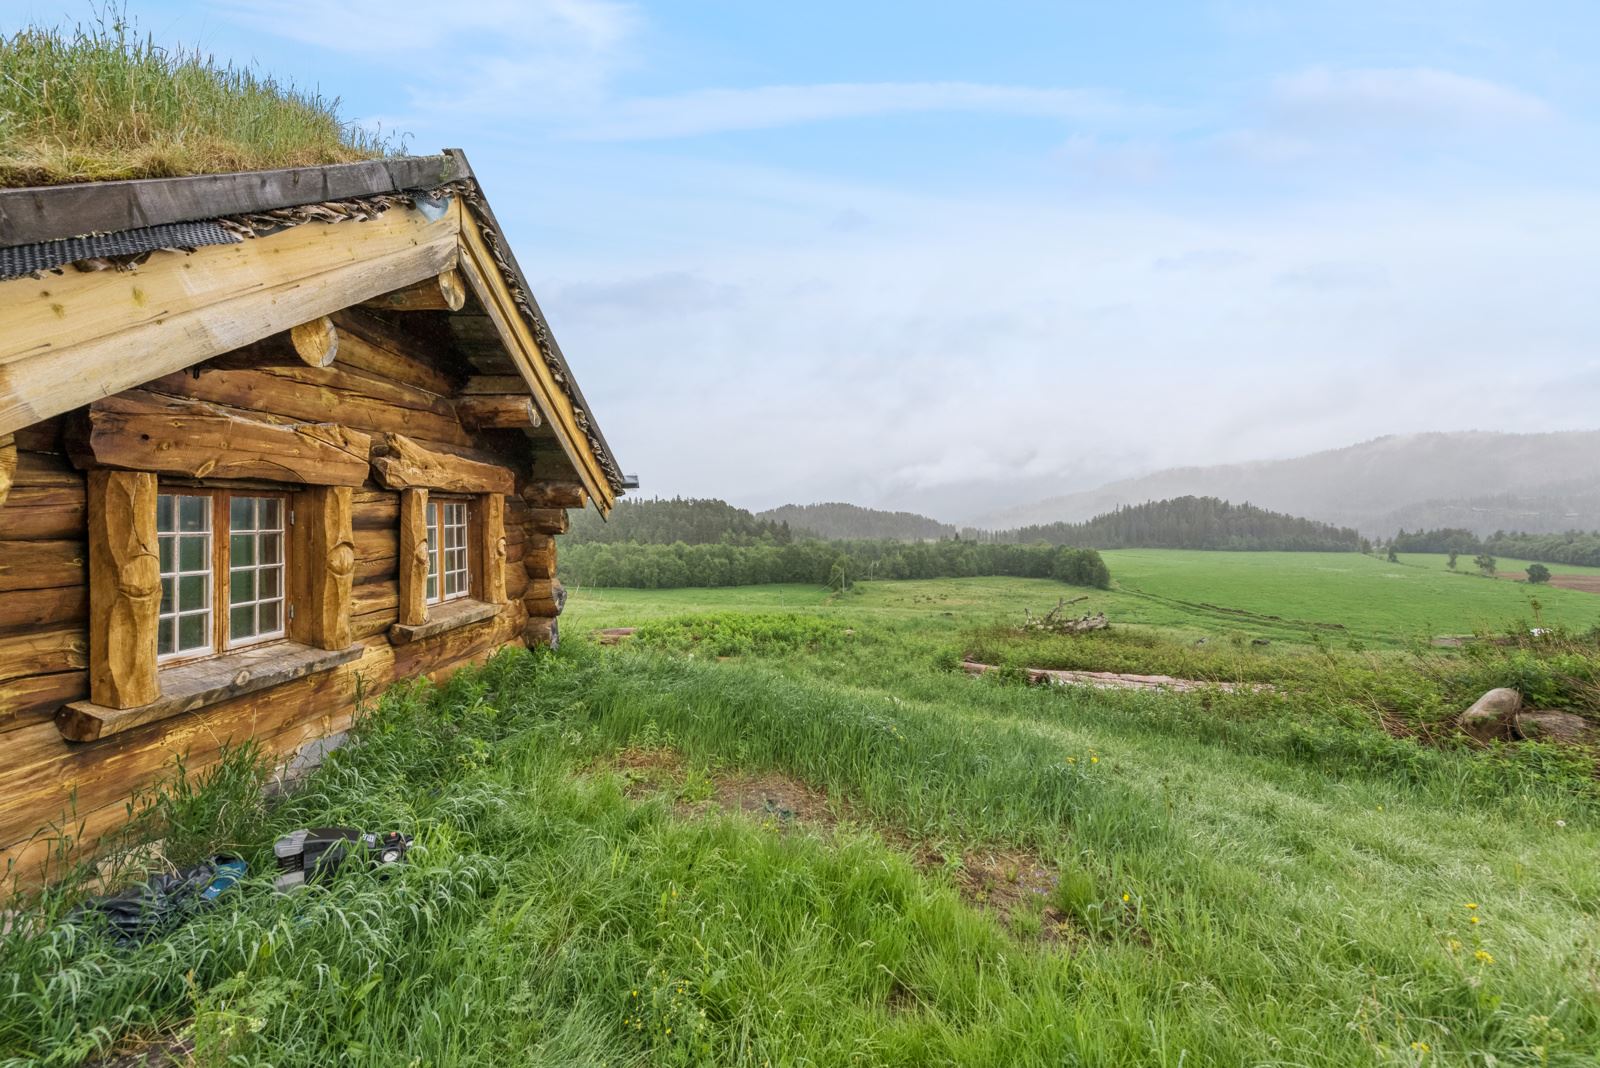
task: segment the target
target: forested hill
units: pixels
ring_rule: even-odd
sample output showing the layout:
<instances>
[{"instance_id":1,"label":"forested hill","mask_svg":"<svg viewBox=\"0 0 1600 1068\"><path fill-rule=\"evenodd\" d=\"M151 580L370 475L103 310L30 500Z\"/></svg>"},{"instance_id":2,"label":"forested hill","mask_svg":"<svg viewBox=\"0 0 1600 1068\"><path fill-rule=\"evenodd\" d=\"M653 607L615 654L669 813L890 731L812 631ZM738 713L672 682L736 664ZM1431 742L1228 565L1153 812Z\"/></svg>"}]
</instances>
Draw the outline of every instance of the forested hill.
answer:
<instances>
[{"instance_id":1,"label":"forested hill","mask_svg":"<svg viewBox=\"0 0 1600 1068\"><path fill-rule=\"evenodd\" d=\"M787 524L799 536L811 535L829 540L887 540L916 541L949 538L958 534L955 527L916 513L878 510L841 502L804 505L789 504L757 514L758 519Z\"/></svg>"},{"instance_id":2,"label":"forested hill","mask_svg":"<svg viewBox=\"0 0 1600 1068\"><path fill-rule=\"evenodd\" d=\"M1137 548L1304 551L1361 551L1363 538L1354 530L1268 510L1248 504L1235 504L1213 497L1188 496L1121 507L1081 523L1056 523L1023 527L984 535L986 540L1025 544L1035 542L1102 549Z\"/></svg>"},{"instance_id":3,"label":"forested hill","mask_svg":"<svg viewBox=\"0 0 1600 1068\"><path fill-rule=\"evenodd\" d=\"M793 540L787 524L759 518L720 499L681 498L640 500L619 500L607 521L592 510L571 512L571 526L566 536L566 544L601 543L687 544L691 545L764 541L786 544Z\"/></svg>"}]
</instances>

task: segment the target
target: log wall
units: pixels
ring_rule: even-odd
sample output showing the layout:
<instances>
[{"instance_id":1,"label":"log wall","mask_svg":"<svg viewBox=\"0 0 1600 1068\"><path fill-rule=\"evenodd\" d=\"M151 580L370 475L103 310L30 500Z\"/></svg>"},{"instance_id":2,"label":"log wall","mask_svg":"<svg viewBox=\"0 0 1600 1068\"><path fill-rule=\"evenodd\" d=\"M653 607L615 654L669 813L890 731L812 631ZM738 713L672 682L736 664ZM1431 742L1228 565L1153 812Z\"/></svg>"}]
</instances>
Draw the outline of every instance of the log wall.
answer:
<instances>
[{"instance_id":1,"label":"log wall","mask_svg":"<svg viewBox=\"0 0 1600 1068\"><path fill-rule=\"evenodd\" d=\"M346 728L359 691L372 698L397 681L425 675L436 679L510 644L550 640L559 603L549 509L530 507L524 497L544 501L551 488L530 476L532 451L522 432L471 430L458 419L451 394L466 384L466 375L429 355L427 343L376 317L345 314L334 320L348 330L333 366L310 368L283 338L258 344L144 385L138 396L195 399L270 421L325 421L368 435L402 434L425 448L517 471L517 493L504 497L504 607L498 616L406 644L392 644L388 629L398 621L400 493L370 480L349 492L354 548L349 636L364 648L361 658L330 670L91 742L66 742L53 719L63 704L89 698L89 614L86 475L81 468L87 409L17 431L15 482L0 509L0 769L0 874L9 862L26 882L57 845L51 825L91 840L122 822L130 794L170 771L174 757L185 755L191 773L210 767L224 745L253 737L266 753L285 760L308 742Z\"/></svg>"}]
</instances>

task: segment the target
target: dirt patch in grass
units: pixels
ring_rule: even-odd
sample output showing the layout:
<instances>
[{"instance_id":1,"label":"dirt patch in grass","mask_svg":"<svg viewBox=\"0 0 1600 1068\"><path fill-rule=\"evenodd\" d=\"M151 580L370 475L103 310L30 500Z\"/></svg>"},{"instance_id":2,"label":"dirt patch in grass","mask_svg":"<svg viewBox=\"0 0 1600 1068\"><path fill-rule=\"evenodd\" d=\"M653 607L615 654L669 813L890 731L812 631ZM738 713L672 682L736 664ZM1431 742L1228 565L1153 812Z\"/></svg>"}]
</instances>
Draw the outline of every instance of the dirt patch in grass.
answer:
<instances>
[{"instance_id":1,"label":"dirt patch in grass","mask_svg":"<svg viewBox=\"0 0 1600 1068\"><path fill-rule=\"evenodd\" d=\"M635 800L663 794L671 797L676 815L695 819L717 811L739 813L782 832L800 828L829 831L846 821L873 828L889 847L906 856L921 874L946 872L964 903L994 914L1015 937L1055 944L1070 942L1080 933L1055 903L1059 875L1039 856L1022 850L972 849L953 856L929 841L911 837L898 828L861 818L848 803L800 780L778 772L749 773L720 770L697 772L673 749L662 747L629 747L592 766L620 772L626 781L625 794Z\"/></svg>"},{"instance_id":2,"label":"dirt patch in grass","mask_svg":"<svg viewBox=\"0 0 1600 1068\"><path fill-rule=\"evenodd\" d=\"M1595 594L1600 594L1600 575L1580 573L1552 573L1547 584L1553 587ZM1498 572L1496 578L1525 582L1527 576L1525 571Z\"/></svg>"}]
</instances>

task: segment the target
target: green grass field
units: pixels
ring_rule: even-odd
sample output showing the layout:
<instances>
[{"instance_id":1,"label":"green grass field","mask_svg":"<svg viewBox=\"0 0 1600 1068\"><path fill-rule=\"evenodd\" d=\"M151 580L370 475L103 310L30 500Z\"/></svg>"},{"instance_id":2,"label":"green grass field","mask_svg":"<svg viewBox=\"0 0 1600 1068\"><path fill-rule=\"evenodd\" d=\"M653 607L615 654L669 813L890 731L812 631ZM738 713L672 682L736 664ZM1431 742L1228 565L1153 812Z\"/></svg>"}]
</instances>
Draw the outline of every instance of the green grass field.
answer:
<instances>
[{"instance_id":1,"label":"green grass field","mask_svg":"<svg viewBox=\"0 0 1600 1068\"><path fill-rule=\"evenodd\" d=\"M578 627L632 625L665 615L697 611L853 611L889 618L921 618L937 629L1001 621L1017 622L1026 608L1040 614L1060 596L1087 597L1073 611L1105 611L1116 623L1157 628L1192 637L1238 635L1301 644L1317 633L1329 642L1394 647L1440 635L1468 635L1480 630L1501 633L1521 621L1532 625L1536 598L1542 624L1584 630L1600 625L1600 595L1447 572L1443 557L1403 557L1400 565L1353 553L1236 553L1160 550L1119 550L1104 553L1116 586L1110 591L1071 590L1052 583L1015 579L864 583L860 593L836 604L814 587L774 585L728 591L699 589L648 591L601 589L572 591L567 620ZM1506 560L1504 569L1525 566Z\"/></svg>"},{"instance_id":2,"label":"green grass field","mask_svg":"<svg viewBox=\"0 0 1600 1068\"><path fill-rule=\"evenodd\" d=\"M173 790L144 827L175 861L235 847L264 869L276 834L311 823L403 828L418 837L413 860L389 880L350 873L331 889L275 898L257 877L228 905L139 950L118 950L60 920L77 892L70 881L0 936L0 1064L78 1064L107 1052L186 1043L199 1064L908 1066L1595 1065L1600 1052L1600 794L1591 753L1536 744L1472 749L1448 732L1449 717L1482 687L1510 683L1593 716L1600 712L1600 647L1593 636L1410 651L1384 628L1456 631L1508 624L1525 610L1526 586L1446 575L1387 579L1379 561L1206 554L1112 553L1120 586L1072 608L1105 608L1120 625L1081 639L1019 636L1017 618L1083 592L1038 579L874 583L839 598L801 587L573 593L560 654L512 652L446 686L393 694L298 794L265 806L247 753L202 787ZM1024 686L1006 674L971 679L952 665L972 648L1007 663L1058 662L1276 679L1280 692L1157 694ZM1219 616L1201 602L1294 619L1360 621L1360 634ZM616 649L582 640L592 627L640 626ZM1595 620L1586 600L1550 597L1573 628ZM1429 611L1379 600L1386 591L1432 590ZM1384 636L1362 652L1342 642Z\"/></svg>"}]
</instances>

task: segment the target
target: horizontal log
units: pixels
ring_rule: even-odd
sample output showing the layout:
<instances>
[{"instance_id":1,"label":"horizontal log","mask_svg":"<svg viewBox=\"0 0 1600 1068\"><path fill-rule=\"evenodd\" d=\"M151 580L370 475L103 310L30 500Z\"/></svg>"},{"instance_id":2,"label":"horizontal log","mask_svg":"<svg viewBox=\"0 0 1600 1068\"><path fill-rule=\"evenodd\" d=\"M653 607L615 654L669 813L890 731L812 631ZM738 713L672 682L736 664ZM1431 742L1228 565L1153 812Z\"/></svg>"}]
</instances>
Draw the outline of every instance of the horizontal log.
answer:
<instances>
[{"instance_id":1,"label":"horizontal log","mask_svg":"<svg viewBox=\"0 0 1600 1068\"><path fill-rule=\"evenodd\" d=\"M522 489L520 494L525 502L535 508L581 509L587 505L588 495L579 483L547 481L530 481Z\"/></svg>"},{"instance_id":2,"label":"horizontal log","mask_svg":"<svg viewBox=\"0 0 1600 1068\"><path fill-rule=\"evenodd\" d=\"M375 493L366 493L358 492L352 506L353 524L357 530L365 528L394 528L398 522L399 512L399 495L392 491L385 490Z\"/></svg>"},{"instance_id":3,"label":"horizontal log","mask_svg":"<svg viewBox=\"0 0 1600 1068\"><path fill-rule=\"evenodd\" d=\"M88 586L83 584L9 591L0 597L0 633L51 627L86 624L88 608Z\"/></svg>"},{"instance_id":4,"label":"horizontal log","mask_svg":"<svg viewBox=\"0 0 1600 1068\"><path fill-rule=\"evenodd\" d=\"M465 304L465 287L458 273L452 269L433 277L365 301L361 307L384 311L459 311Z\"/></svg>"},{"instance_id":5,"label":"horizontal log","mask_svg":"<svg viewBox=\"0 0 1600 1068\"><path fill-rule=\"evenodd\" d=\"M81 451L87 462L105 466L202 478L260 479L332 486L359 486L367 479L370 438L364 433L331 423L289 424L260 420L211 404L134 390L97 402L88 412L88 429Z\"/></svg>"},{"instance_id":6,"label":"horizontal log","mask_svg":"<svg viewBox=\"0 0 1600 1068\"><path fill-rule=\"evenodd\" d=\"M339 650L325 650L295 643L276 643L164 670L160 673L161 697L147 704L120 710L80 700L64 706L54 722L64 738L78 742L92 741L234 698L241 697L355 660L365 651L359 643Z\"/></svg>"},{"instance_id":7,"label":"horizontal log","mask_svg":"<svg viewBox=\"0 0 1600 1068\"><path fill-rule=\"evenodd\" d=\"M428 449L403 434L387 434L372 444L372 467L379 483L391 489L428 489L446 492L474 494L505 494L512 491L515 476L508 468L487 464L450 454Z\"/></svg>"},{"instance_id":8,"label":"horizontal log","mask_svg":"<svg viewBox=\"0 0 1600 1068\"><path fill-rule=\"evenodd\" d=\"M440 358L440 344L359 309L347 309L332 316L340 332L340 362L344 367L366 371L376 376L442 397L452 395L461 377L453 370L443 365Z\"/></svg>"},{"instance_id":9,"label":"horizontal log","mask_svg":"<svg viewBox=\"0 0 1600 1068\"><path fill-rule=\"evenodd\" d=\"M524 393L478 394L457 398L454 403L456 413L464 425L479 429L532 429L541 425L541 418L535 407L532 396Z\"/></svg>"},{"instance_id":10,"label":"horizontal log","mask_svg":"<svg viewBox=\"0 0 1600 1068\"><path fill-rule=\"evenodd\" d=\"M8 502L0 508L0 541L64 540L83 537L86 514L86 497L81 487L53 485L49 486L19 486L12 491Z\"/></svg>"},{"instance_id":11,"label":"horizontal log","mask_svg":"<svg viewBox=\"0 0 1600 1068\"><path fill-rule=\"evenodd\" d=\"M536 532L549 535L559 535L567 532L570 524L568 512L560 508L538 508L529 510L528 525Z\"/></svg>"},{"instance_id":12,"label":"horizontal log","mask_svg":"<svg viewBox=\"0 0 1600 1068\"><path fill-rule=\"evenodd\" d=\"M63 704L83 698L88 694L88 673L80 670L29 676L0 682L0 732L10 731L28 723L49 720Z\"/></svg>"},{"instance_id":13,"label":"horizontal log","mask_svg":"<svg viewBox=\"0 0 1600 1068\"><path fill-rule=\"evenodd\" d=\"M0 593L12 591L83 585L87 579L87 552L83 541L0 542Z\"/></svg>"},{"instance_id":14,"label":"horizontal log","mask_svg":"<svg viewBox=\"0 0 1600 1068\"><path fill-rule=\"evenodd\" d=\"M14 485L14 489L29 487L76 487L79 492L83 493L85 482L84 474L73 467L65 455L53 453L19 452Z\"/></svg>"},{"instance_id":15,"label":"horizontal log","mask_svg":"<svg viewBox=\"0 0 1600 1068\"><path fill-rule=\"evenodd\" d=\"M352 591L352 615L361 615L381 611L387 611L392 615L398 612L398 583L393 581L364 582L354 585Z\"/></svg>"},{"instance_id":16,"label":"horizontal log","mask_svg":"<svg viewBox=\"0 0 1600 1068\"><path fill-rule=\"evenodd\" d=\"M210 402L290 420L338 423L368 433L397 432L468 447L473 443L447 400L374 374L336 365L325 369L311 368L297 362L263 367L250 364L248 355L228 354L186 372L154 379L147 388L161 393Z\"/></svg>"},{"instance_id":17,"label":"horizontal log","mask_svg":"<svg viewBox=\"0 0 1600 1068\"><path fill-rule=\"evenodd\" d=\"M59 627L0 637L0 681L87 668L88 638L86 629L78 627Z\"/></svg>"}]
</instances>

